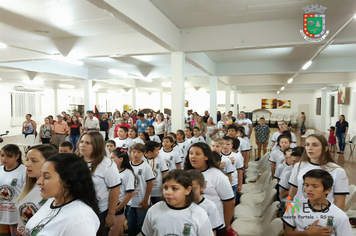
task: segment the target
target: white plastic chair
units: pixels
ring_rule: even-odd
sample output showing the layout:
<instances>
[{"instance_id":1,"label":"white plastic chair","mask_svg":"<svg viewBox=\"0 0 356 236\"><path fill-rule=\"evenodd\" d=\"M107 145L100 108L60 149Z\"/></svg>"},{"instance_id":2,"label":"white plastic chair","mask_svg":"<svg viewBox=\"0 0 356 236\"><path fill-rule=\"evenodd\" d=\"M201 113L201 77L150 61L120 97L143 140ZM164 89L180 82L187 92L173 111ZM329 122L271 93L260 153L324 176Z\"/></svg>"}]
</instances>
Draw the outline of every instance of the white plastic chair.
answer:
<instances>
[{"instance_id":1,"label":"white plastic chair","mask_svg":"<svg viewBox=\"0 0 356 236\"><path fill-rule=\"evenodd\" d=\"M280 236L283 231L283 223L281 219L280 218L276 218L265 228L261 234L261 236Z\"/></svg>"},{"instance_id":2,"label":"white plastic chair","mask_svg":"<svg viewBox=\"0 0 356 236\"><path fill-rule=\"evenodd\" d=\"M100 133L103 137L104 142L105 140L105 134L106 136L105 131L100 131Z\"/></svg>"},{"instance_id":3,"label":"white plastic chair","mask_svg":"<svg viewBox=\"0 0 356 236\"><path fill-rule=\"evenodd\" d=\"M280 203L276 200L267 210L265 214L260 218L245 218L237 219L232 223L231 227L241 236L250 236L261 235L261 234L277 216L277 205Z\"/></svg>"},{"instance_id":4,"label":"white plastic chair","mask_svg":"<svg viewBox=\"0 0 356 236\"><path fill-rule=\"evenodd\" d=\"M350 151L352 155L356 145L356 135L350 140L352 141L346 142L346 146L347 144L350 148Z\"/></svg>"},{"instance_id":5,"label":"white plastic chair","mask_svg":"<svg viewBox=\"0 0 356 236\"><path fill-rule=\"evenodd\" d=\"M292 114L290 118L290 122L292 126L298 125L297 124L297 116L294 114Z\"/></svg>"},{"instance_id":6,"label":"white plastic chair","mask_svg":"<svg viewBox=\"0 0 356 236\"><path fill-rule=\"evenodd\" d=\"M246 193L260 193L264 191L267 187L270 181L271 177L271 173L269 172L264 172L258 180L254 183L243 184L242 187L241 193L243 194Z\"/></svg>"},{"instance_id":7,"label":"white plastic chair","mask_svg":"<svg viewBox=\"0 0 356 236\"><path fill-rule=\"evenodd\" d=\"M291 121L290 115L286 114L285 116L284 114L284 121L288 123Z\"/></svg>"},{"instance_id":8,"label":"white plastic chair","mask_svg":"<svg viewBox=\"0 0 356 236\"><path fill-rule=\"evenodd\" d=\"M349 185L349 193L350 194L346 195L345 204L344 211L346 211L351 207L351 203L350 205L352 199L356 192L356 186L354 185Z\"/></svg>"},{"instance_id":9,"label":"white plastic chair","mask_svg":"<svg viewBox=\"0 0 356 236\"><path fill-rule=\"evenodd\" d=\"M283 121L283 117L284 119L283 115L279 114L277 116L277 123L279 121Z\"/></svg>"},{"instance_id":10,"label":"white plastic chair","mask_svg":"<svg viewBox=\"0 0 356 236\"><path fill-rule=\"evenodd\" d=\"M28 149L28 147L32 145L33 143L34 145L35 139L35 135L33 134L29 135L27 135L27 137L22 140L22 143L18 143L17 145L21 147L23 147L25 155L27 153Z\"/></svg>"},{"instance_id":11,"label":"white plastic chair","mask_svg":"<svg viewBox=\"0 0 356 236\"><path fill-rule=\"evenodd\" d=\"M24 142L25 136L24 134L19 134L21 135L17 135L13 141L13 142L10 143L13 144L17 145Z\"/></svg>"},{"instance_id":12,"label":"white plastic chair","mask_svg":"<svg viewBox=\"0 0 356 236\"><path fill-rule=\"evenodd\" d=\"M34 146L42 144L43 143L39 142L39 134L38 134L35 139L35 141L29 146Z\"/></svg>"},{"instance_id":13,"label":"white plastic chair","mask_svg":"<svg viewBox=\"0 0 356 236\"><path fill-rule=\"evenodd\" d=\"M266 125L267 124L269 124L271 117L271 116L269 113L264 115Z\"/></svg>"},{"instance_id":14,"label":"white plastic chair","mask_svg":"<svg viewBox=\"0 0 356 236\"><path fill-rule=\"evenodd\" d=\"M276 124L277 119L277 115L273 113L272 112L270 119L270 123L271 125Z\"/></svg>"},{"instance_id":15,"label":"white plastic chair","mask_svg":"<svg viewBox=\"0 0 356 236\"><path fill-rule=\"evenodd\" d=\"M271 180L265 191L261 193L247 193L242 195L240 199L240 204L259 204L263 202L268 192L275 188L278 182L277 179Z\"/></svg>"},{"instance_id":16,"label":"white plastic chair","mask_svg":"<svg viewBox=\"0 0 356 236\"><path fill-rule=\"evenodd\" d=\"M305 134L300 137L303 138L307 138L310 134L314 134L316 132L314 130L308 129Z\"/></svg>"}]
</instances>

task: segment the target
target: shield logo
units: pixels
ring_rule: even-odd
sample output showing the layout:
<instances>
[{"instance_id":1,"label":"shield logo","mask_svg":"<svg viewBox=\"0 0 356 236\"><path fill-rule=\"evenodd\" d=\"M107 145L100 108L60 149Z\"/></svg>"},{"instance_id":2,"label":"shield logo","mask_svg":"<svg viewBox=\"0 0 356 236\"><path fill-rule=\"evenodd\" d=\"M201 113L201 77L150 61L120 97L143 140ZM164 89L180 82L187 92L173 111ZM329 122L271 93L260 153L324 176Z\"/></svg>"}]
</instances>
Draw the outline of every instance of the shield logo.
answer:
<instances>
[{"instance_id":1,"label":"shield logo","mask_svg":"<svg viewBox=\"0 0 356 236\"><path fill-rule=\"evenodd\" d=\"M326 31L325 24L325 14L304 14L304 32L307 36L315 38L318 38L324 35Z\"/></svg>"}]
</instances>

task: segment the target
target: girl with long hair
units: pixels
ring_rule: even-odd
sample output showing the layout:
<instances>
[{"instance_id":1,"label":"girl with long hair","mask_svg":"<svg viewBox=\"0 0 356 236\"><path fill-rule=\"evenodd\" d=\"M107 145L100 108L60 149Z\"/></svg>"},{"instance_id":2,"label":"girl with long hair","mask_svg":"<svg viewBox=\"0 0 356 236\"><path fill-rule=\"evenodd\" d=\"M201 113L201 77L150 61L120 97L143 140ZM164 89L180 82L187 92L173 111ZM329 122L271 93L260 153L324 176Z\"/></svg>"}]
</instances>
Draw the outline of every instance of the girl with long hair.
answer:
<instances>
[{"instance_id":1,"label":"girl with long hair","mask_svg":"<svg viewBox=\"0 0 356 236\"><path fill-rule=\"evenodd\" d=\"M207 144L203 143L195 143L189 148L188 155L185 160L184 170L196 169L195 170L201 171L204 176L206 183L206 187L203 192L203 196L210 200L214 202L219 212L220 216L224 221L225 223L223 227L217 230L217 235L223 235L230 227L234 212L235 202L235 197L233 192L229 181L225 174L220 170L216 163L213 159L212 152L210 148Z\"/></svg>"},{"instance_id":2,"label":"girl with long hair","mask_svg":"<svg viewBox=\"0 0 356 236\"><path fill-rule=\"evenodd\" d=\"M160 139L162 141L164 135L165 125L166 127L166 122L164 120L163 114L161 113L157 113L155 123L154 121L152 125L154 126L155 133Z\"/></svg>"},{"instance_id":3,"label":"girl with long hair","mask_svg":"<svg viewBox=\"0 0 356 236\"><path fill-rule=\"evenodd\" d=\"M77 144L77 152L78 156L82 157L87 164L92 175L92 178L96 192L96 195L99 200L100 217L102 226L105 226L105 235L108 235L110 229L115 223L115 211L119 197L120 191L120 186L121 182L119 176L119 172L116 165L109 158L105 158L106 154L105 147L102 135L98 132L90 132L82 135Z\"/></svg>"},{"instance_id":4,"label":"girl with long hair","mask_svg":"<svg viewBox=\"0 0 356 236\"><path fill-rule=\"evenodd\" d=\"M139 135L137 128L135 127L130 127L128 131L128 137L130 138L134 145L136 143L140 143L144 144L143 140L142 139L138 137L138 133Z\"/></svg>"},{"instance_id":5,"label":"girl with long hair","mask_svg":"<svg viewBox=\"0 0 356 236\"><path fill-rule=\"evenodd\" d=\"M48 117L47 117L44 119L45 123L40 128L39 142L42 142L43 144L47 143L51 143L52 139L53 132L54 126L50 124L50 121Z\"/></svg>"},{"instance_id":6,"label":"girl with long hair","mask_svg":"<svg viewBox=\"0 0 356 236\"><path fill-rule=\"evenodd\" d=\"M44 144L31 147L28 152L26 158L27 160L25 165L26 169L26 184L25 184L21 194L17 200L16 206L17 210L18 225L17 229L19 233L23 233L25 229L26 224L33 215L46 203L47 199L42 197L41 196L40 188L36 183L41 176L41 169L44 164L49 157L58 153L57 148L52 145L48 144Z\"/></svg>"},{"instance_id":7,"label":"girl with long hair","mask_svg":"<svg viewBox=\"0 0 356 236\"><path fill-rule=\"evenodd\" d=\"M4 205L0 209L0 232L6 235L11 234L9 235L16 236L20 234L16 231L17 226L17 216L16 211L10 209L15 209L16 200L21 193L23 187L25 183L26 175L26 169L22 162L21 156L21 152L18 146L13 144L8 144L1 148L0 155L0 160L2 164L0 167L0 205Z\"/></svg>"},{"instance_id":8,"label":"girl with long hair","mask_svg":"<svg viewBox=\"0 0 356 236\"><path fill-rule=\"evenodd\" d=\"M144 235L156 236L167 235L182 235L182 230L184 235L197 235L212 236L214 235L212 230L210 221L205 210L197 206L194 202L194 194L192 190L192 180L189 174L185 171L180 169L169 171L162 181L163 185L163 201L158 202L149 209L143 224L142 231Z\"/></svg>"},{"instance_id":9,"label":"girl with long hair","mask_svg":"<svg viewBox=\"0 0 356 236\"><path fill-rule=\"evenodd\" d=\"M71 153L61 153L52 156L46 161L41 170L41 177L36 181L41 190L41 195L44 199L48 199L38 212L27 222L26 226L25 235L64 235L68 236L81 235L89 235L87 236L101 235L99 229L100 225L99 214L99 210L91 175L84 160L76 155Z\"/></svg>"},{"instance_id":10,"label":"girl with long hair","mask_svg":"<svg viewBox=\"0 0 356 236\"><path fill-rule=\"evenodd\" d=\"M198 116L197 120L193 127L198 127L200 131L200 136L204 137L204 139L207 132L207 126L204 122L204 120L202 116Z\"/></svg>"},{"instance_id":11,"label":"girl with long hair","mask_svg":"<svg viewBox=\"0 0 356 236\"><path fill-rule=\"evenodd\" d=\"M135 187L135 178L134 172L130 163L127 149L118 148L111 151L111 160L115 162L119 171L119 176L122 181L120 187L120 191L119 200L115 212L115 224L111 229L109 235L112 236L124 236L124 230L123 226L128 212L129 212L132 196L133 198Z\"/></svg>"},{"instance_id":12,"label":"girl with long hair","mask_svg":"<svg viewBox=\"0 0 356 236\"><path fill-rule=\"evenodd\" d=\"M329 172L333 178L334 182L331 192L327 195L327 199L343 210L345 206L346 195L349 194L348 183L348 179L345 170L335 163L334 159L331 156L326 138L322 135L316 134L312 134L307 137L306 142L305 150L303 154L300 162L294 166L289 182L291 185L289 192L289 197L300 200L307 198L303 190L303 175L309 171L315 169L322 169Z\"/></svg>"}]
</instances>

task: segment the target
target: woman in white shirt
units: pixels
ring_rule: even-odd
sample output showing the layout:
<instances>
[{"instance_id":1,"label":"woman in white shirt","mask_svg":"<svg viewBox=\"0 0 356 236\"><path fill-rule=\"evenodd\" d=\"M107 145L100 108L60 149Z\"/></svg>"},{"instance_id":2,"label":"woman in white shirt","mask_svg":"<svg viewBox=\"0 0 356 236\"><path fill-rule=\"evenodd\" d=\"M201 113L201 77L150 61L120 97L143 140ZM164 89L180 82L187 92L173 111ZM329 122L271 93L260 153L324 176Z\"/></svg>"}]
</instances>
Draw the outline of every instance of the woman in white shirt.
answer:
<instances>
[{"instance_id":1,"label":"woman in white shirt","mask_svg":"<svg viewBox=\"0 0 356 236\"><path fill-rule=\"evenodd\" d=\"M215 138L216 132L217 134L219 130L217 129L217 125L213 122L213 118L211 117L209 117L207 121L207 127L206 138L206 142L209 146L211 144L211 140Z\"/></svg>"},{"instance_id":2,"label":"woman in white shirt","mask_svg":"<svg viewBox=\"0 0 356 236\"><path fill-rule=\"evenodd\" d=\"M99 211L93 183L90 172L85 161L76 155L71 153L62 153L51 156L44 164L41 171L41 176L36 183L39 185L42 197L48 200L34 216L27 222L26 226L25 235L42 235L71 236L84 235L89 236L102 235L99 231L100 224L99 215Z\"/></svg>"},{"instance_id":3,"label":"woman in white shirt","mask_svg":"<svg viewBox=\"0 0 356 236\"><path fill-rule=\"evenodd\" d=\"M153 127L154 125L155 134L160 138L161 142L164 135L164 131L166 124L166 123L167 122L163 121L163 117L161 113L157 113L156 115L156 119L154 123L153 121Z\"/></svg>"}]
</instances>

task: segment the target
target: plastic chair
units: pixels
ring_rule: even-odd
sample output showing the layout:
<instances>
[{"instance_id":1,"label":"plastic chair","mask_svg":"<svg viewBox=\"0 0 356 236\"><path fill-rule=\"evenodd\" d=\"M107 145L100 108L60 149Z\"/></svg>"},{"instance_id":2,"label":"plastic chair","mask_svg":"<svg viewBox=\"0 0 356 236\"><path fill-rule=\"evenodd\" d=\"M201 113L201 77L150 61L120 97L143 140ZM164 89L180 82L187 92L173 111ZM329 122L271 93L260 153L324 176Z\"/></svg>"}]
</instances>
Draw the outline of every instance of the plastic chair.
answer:
<instances>
[{"instance_id":1,"label":"plastic chair","mask_svg":"<svg viewBox=\"0 0 356 236\"><path fill-rule=\"evenodd\" d=\"M25 136L24 134L19 134L21 135L17 135L13 141L13 142L10 143L13 144L17 145L24 142Z\"/></svg>"},{"instance_id":2,"label":"plastic chair","mask_svg":"<svg viewBox=\"0 0 356 236\"><path fill-rule=\"evenodd\" d=\"M316 132L314 130L308 129L305 134L300 137L303 138L307 138L310 134L314 134Z\"/></svg>"},{"instance_id":3,"label":"plastic chair","mask_svg":"<svg viewBox=\"0 0 356 236\"><path fill-rule=\"evenodd\" d=\"M270 117L270 123L271 125L276 124L277 119L277 115L273 113L272 113Z\"/></svg>"},{"instance_id":4,"label":"plastic chair","mask_svg":"<svg viewBox=\"0 0 356 236\"><path fill-rule=\"evenodd\" d=\"M271 117L272 116L268 113L269 114L264 115L266 125L267 124L269 124Z\"/></svg>"},{"instance_id":5,"label":"plastic chair","mask_svg":"<svg viewBox=\"0 0 356 236\"><path fill-rule=\"evenodd\" d=\"M350 148L350 151L352 155L356 145L356 135L354 136L353 136L351 140L348 142L346 142L346 146L347 144Z\"/></svg>"},{"instance_id":6,"label":"plastic chair","mask_svg":"<svg viewBox=\"0 0 356 236\"><path fill-rule=\"evenodd\" d=\"M268 192L275 188L278 182L277 179L271 180L265 191L261 193L247 193L242 195L240 199L240 204L251 204L251 203L255 204L259 204L263 202Z\"/></svg>"},{"instance_id":7,"label":"plastic chair","mask_svg":"<svg viewBox=\"0 0 356 236\"><path fill-rule=\"evenodd\" d=\"M267 210L265 214L260 218L245 218L237 219L232 223L231 227L241 236L250 236L261 235L261 234L270 224L277 216L277 207L279 203L278 201L275 201Z\"/></svg>"},{"instance_id":8,"label":"plastic chair","mask_svg":"<svg viewBox=\"0 0 356 236\"><path fill-rule=\"evenodd\" d=\"M288 123L291 121L290 115L286 114L285 116L284 114L284 121Z\"/></svg>"},{"instance_id":9,"label":"plastic chair","mask_svg":"<svg viewBox=\"0 0 356 236\"><path fill-rule=\"evenodd\" d=\"M344 211L346 211L351 207L351 203L350 205L352 199L356 192L356 186L354 185L349 185L349 193L347 196L346 194L345 205Z\"/></svg>"},{"instance_id":10,"label":"plastic chair","mask_svg":"<svg viewBox=\"0 0 356 236\"><path fill-rule=\"evenodd\" d=\"M34 145L35 139L36 138L34 134L30 134L32 135L27 135L27 137L23 139L22 143L18 143L17 145L21 147L23 147L25 154L28 152L28 147L32 145L33 143Z\"/></svg>"},{"instance_id":11,"label":"plastic chair","mask_svg":"<svg viewBox=\"0 0 356 236\"><path fill-rule=\"evenodd\" d=\"M298 125L297 124L297 116L294 114L292 114L290 118L290 122L292 126Z\"/></svg>"},{"instance_id":12,"label":"plastic chair","mask_svg":"<svg viewBox=\"0 0 356 236\"><path fill-rule=\"evenodd\" d=\"M284 115L278 114L276 118L278 123L278 121L283 121L284 117L282 116Z\"/></svg>"},{"instance_id":13,"label":"plastic chair","mask_svg":"<svg viewBox=\"0 0 356 236\"><path fill-rule=\"evenodd\" d=\"M34 146L42 144L43 143L39 142L39 134L38 134L35 139L35 141L29 146Z\"/></svg>"},{"instance_id":14,"label":"plastic chair","mask_svg":"<svg viewBox=\"0 0 356 236\"><path fill-rule=\"evenodd\" d=\"M267 187L270 181L271 177L271 173L269 172L264 172L258 180L254 183L243 184L242 187L241 193L243 194L246 193L260 193L264 191Z\"/></svg>"},{"instance_id":15,"label":"plastic chair","mask_svg":"<svg viewBox=\"0 0 356 236\"><path fill-rule=\"evenodd\" d=\"M265 228L261 234L261 236L280 236L283 231L283 223L281 219L280 218L276 218L268 225L266 229Z\"/></svg>"},{"instance_id":16,"label":"plastic chair","mask_svg":"<svg viewBox=\"0 0 356 236\"><path fill-rule=\"evenodd\" d=\"M100 131L100 133L103 137L104 142L105 140L105 134L106 136L105 131Z\"/></svg>"}]
</instances>

